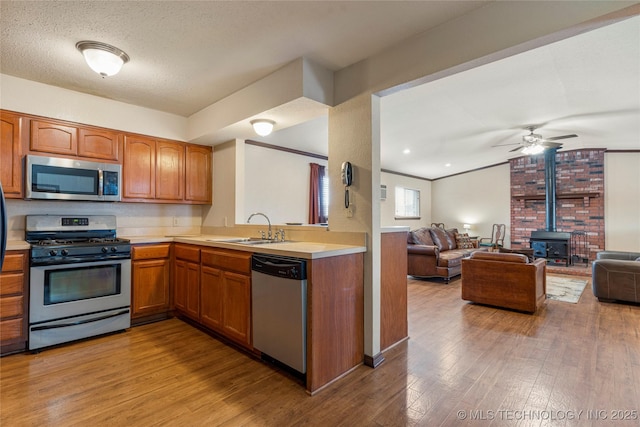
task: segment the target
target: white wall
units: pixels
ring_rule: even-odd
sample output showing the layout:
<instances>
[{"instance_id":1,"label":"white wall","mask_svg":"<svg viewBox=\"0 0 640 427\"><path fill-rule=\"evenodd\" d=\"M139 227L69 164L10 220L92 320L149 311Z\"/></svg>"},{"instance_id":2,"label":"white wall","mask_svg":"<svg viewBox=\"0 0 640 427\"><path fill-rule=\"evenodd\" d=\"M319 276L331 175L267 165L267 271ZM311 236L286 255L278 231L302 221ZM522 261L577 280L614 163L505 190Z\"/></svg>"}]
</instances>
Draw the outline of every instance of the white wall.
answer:
<instances>
[{"instance_id":1,"label":"white wall","mask_svg":"<svg viewBox=\"0 0 640 427\"><path fill-rule=\"evenodd\" d=\"M387 196L386 200L380 202L381 208L381 226L408 226L413 230L424 226L428 226L432 221L432 212L431 203L432 195L431 189L432 185L431 181L409 177L391 173L381 172L381 185L387 185ZM420 190L420 219L415 220L413 219L395 220L395 187L402 187L412 189Z\"/></svg>"},{"instance_id":2,"label":"white wall","mask_svg":"<svg viewBox=\"0 0 640 427\"><path fill-rule=\"evenodd\" d=\"M0 108L13 111L113 129L163 138L186 141L187 133L187 119L176 115L120 102L23 79L1 74L0 79Z\"/></svg>"},{"instance_id":3,"label":"white wall","mask_svg":"<svg viewBox=\"0 0 640 427\"><path fill-rule=\"evenodd\" d=\"M437 180L432 182L432 222L442 222L449 228L457 227L461 231L464 223L471 224L469 235L490 238L493 223L502 223L507 226L505 241L505 246L510 247L511 234L510 229L510 169L509 164L505 164Z\"/></svg>"},{"instance_id":4,"label":"white wall","mask_svg":"<svg viewBox=\"0 0 640 427\"><path fill-rule=\"evenodd\" d=\"M509 247L511 238L510 221L510 182L509 165L505 164L490 168L432 181L432 218L434 222L444 222L447 227L457 227L461 230L464 223L473 224L469 234L488 238L491 234L491 223L503 223L508 226L504 245ZM605 249L640 252L640 167L640 153L605 153Z\"/></svg>"},{"instance_id":5,"label":"white wall","mask_svg":"<svg viewBox=\"0 0 640 427\"><path fill-rule=\"evenodd\" d=\"M605 153L605 249L625 251L640 252L640 153Z\"/></svg>"},{"instance_id":6,"label":"white wall","mask_svg":"<svg viewBox=\"0 0 640 427\"><path fill-rule=\"evenodd\" d=\"M316 163L326 166L328 162L325 160L254 145L246 144L245 149L244 213L242 217L244 223L251 213L262 212L268 216L273 224L298 223L308 224L310 163ZM266 221L264 219L256 218L252 222Z\"/></svg>"}]
</instances>

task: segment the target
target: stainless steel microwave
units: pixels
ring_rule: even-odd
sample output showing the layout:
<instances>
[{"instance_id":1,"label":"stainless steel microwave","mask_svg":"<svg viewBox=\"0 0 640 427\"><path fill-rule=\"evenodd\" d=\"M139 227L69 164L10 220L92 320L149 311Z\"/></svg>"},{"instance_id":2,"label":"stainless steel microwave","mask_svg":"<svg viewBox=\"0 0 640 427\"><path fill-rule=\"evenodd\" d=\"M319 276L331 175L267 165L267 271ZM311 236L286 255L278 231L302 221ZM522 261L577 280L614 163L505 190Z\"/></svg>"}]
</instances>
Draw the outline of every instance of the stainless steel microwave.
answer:
<instances>
[{"instance_id":1,"label":"stainless steel microwave","mask_svg":"<svg viewBox=\"0 0 640 427\"><path fill-rule=\"evenodd\" d=\"M30 199L65 200L104 201L120 201L122 184L122 166L117 164L31 155L26 155L26 179L25 198Z\"/></svg>"}]
</instances>

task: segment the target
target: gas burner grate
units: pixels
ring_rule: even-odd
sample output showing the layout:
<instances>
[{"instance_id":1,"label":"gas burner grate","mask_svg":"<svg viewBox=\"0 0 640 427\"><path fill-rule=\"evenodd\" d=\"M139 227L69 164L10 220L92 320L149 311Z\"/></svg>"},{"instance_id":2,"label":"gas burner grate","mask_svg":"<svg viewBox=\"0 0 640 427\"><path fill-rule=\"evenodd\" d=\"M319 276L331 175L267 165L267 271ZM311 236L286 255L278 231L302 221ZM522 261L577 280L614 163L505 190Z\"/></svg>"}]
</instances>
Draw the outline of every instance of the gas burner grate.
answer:
<instances>
[{"instance_id":1,"label":"gas burner grate","mask_svg":"<svg viewBox=\"0 0 640 427\"><path fill-rule=\"evenodd\" d=\"M73 241L71 240L61 240L47 239L43 239L45 240L41 240L37 241L36 245L41 246L62 245L68 245L73 243Z\"/></svg>"}]
</instances>

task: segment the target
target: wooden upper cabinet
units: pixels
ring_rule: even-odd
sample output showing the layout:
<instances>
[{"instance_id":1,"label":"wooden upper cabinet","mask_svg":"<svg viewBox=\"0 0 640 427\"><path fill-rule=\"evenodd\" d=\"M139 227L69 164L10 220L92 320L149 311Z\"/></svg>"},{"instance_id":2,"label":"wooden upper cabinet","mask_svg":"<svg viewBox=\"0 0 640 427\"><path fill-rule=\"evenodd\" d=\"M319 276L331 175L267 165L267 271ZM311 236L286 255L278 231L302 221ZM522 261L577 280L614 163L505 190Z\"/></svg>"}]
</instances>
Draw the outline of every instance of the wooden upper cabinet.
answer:
<instances>
[{"instance_id":1,"label":"wooden upper cabinet","mask_svg":"<svg viewBox=\"0 0 640 427\"><path fill-rule=\"evenodd\" d=\"M43 120L31 120L31 127L30 150L33 151L73 156L77 156L78 147L77 128Z\"/></svg>"},{"instance_id":2,"label":"wooden upper cabinet","mask_svg":"<svg viewBox=\"0 0 640 427\"><path fill-rule=\"evenodd\" d=\"M186 183L185 188L185 200L198 203L208 204L212 204L212 147L188 144L186 146L185 179Z\"/></svg>"},{"instance_id":3,"label":"wooden upper cabinet","mask_svg":"<svg viewBox=\"0 0 640 427\"><path fill-rule=\"evenodd\" d=\"M171 200L176 200L181 201L184 197L184 169L185 147L183 143L167 141L157 141L156 146L156 181L155 185L156 189L156 199Z\"/></svg>"},{"instance_id":4,"label":"wooden upper cabinet","mask_svg":"<svg viewBox=\"0 0 640 427\"><path fill-rule=\"evenodd\" d=\"M106 130L101 130L85 128L79 128L78 150L78 156L97 159L116 161L120 160L121 143L119 133Z\"/></svg>"},{"instance_id":5,"label":"wooden upper cabinet","mask_svg":"<svg viewBox=\"0 0 640 427\"><path fill-rule=\"evenodd\" d=\"M123 197L131 199L155 199L156 155L156 143L155 139L138 136L126 135L124 143L123 182Z\"/></svg>"},{"instance_id":6,"label":"wooden upper cabinet","mask_svg":"<svg viewBox=\"0 0 640 427\"><path fill-rule=\"evenodd\" d=\"M4 112L0 112L0 179L6 198L21 198L23 193L22 182L21 141L22 141L22 117L15 114Z\"/></svg>"}]
</instances>

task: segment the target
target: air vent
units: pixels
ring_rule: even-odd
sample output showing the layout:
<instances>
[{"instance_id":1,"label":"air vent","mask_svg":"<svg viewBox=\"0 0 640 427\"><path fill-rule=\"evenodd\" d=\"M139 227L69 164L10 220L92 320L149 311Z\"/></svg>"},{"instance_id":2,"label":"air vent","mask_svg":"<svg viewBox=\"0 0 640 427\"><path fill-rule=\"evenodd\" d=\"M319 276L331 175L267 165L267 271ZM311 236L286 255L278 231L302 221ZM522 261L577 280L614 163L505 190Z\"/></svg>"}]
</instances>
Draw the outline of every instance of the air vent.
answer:
<instances>
[{"instance_id":1,"label":"air vent","mask_svg":"<svg viewBox=\"0 0 640 427\"><path fill-rule=\"evenodd\" d=\"M385 185L381 185L380 192L380 198L382 201L386 200L387 194L387 186Z\"/></svg>"}]
</instances>

